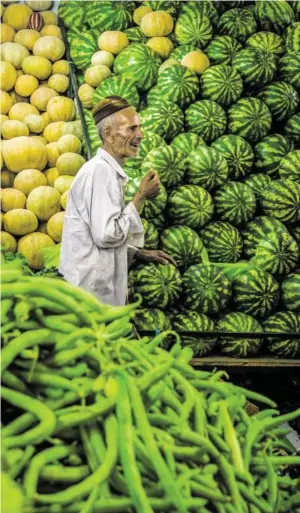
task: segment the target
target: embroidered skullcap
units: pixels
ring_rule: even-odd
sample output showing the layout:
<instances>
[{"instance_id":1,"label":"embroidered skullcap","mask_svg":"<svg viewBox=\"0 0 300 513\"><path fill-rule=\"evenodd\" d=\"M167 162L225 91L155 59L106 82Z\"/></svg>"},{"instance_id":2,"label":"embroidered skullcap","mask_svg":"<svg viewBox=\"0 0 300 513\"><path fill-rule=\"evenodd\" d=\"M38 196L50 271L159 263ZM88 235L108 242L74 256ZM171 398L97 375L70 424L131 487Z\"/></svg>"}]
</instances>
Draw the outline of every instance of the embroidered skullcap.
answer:
<instances>
[{"instance_id":1,"label":"embroidered skullcap","mask_svg":"<svg viewBox=\"0 0 300 513\"><path fill-rule=\"evenodd\" d=\"M114 95L113 96L109 96L103 99L98 103L97 103L92 111L93 116L95 125L96 125L105 118L117 112L126 108L131 107L127 100L120 96Z\"/></svg>"}]
</instances>

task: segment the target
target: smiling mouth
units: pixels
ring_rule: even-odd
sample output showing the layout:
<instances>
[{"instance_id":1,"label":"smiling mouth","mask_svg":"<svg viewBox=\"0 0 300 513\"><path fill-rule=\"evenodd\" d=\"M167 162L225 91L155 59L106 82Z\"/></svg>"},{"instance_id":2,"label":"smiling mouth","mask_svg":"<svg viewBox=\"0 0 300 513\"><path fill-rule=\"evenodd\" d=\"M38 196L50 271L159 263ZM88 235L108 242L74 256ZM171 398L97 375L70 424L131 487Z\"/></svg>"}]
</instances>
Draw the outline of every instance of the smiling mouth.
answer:
<instances>
[{"instance_id":1,"label":"smiling mouth","mask_svg":"<svg viewBox=\"0 0 300 513\"><path fill-rule=\"evenodd\" d=\"M139 143L131 143L131 146L137 149L139 145Z\"/></svg>"}]
</instances>

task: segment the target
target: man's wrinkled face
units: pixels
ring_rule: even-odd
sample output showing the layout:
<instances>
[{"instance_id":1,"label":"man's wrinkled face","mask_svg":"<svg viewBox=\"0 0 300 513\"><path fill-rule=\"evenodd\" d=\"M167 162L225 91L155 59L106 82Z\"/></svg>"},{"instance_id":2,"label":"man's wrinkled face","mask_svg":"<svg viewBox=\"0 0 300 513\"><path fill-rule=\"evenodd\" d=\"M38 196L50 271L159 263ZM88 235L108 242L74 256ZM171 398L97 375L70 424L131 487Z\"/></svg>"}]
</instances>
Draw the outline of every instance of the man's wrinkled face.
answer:
<instances>
[{"instance_id":1,"label":"man's wrinkled face","mask_svg":"<svg viewBox=\"0 0 300 513\"><path fill-rule=\"evenodd\" d=\"M135 156L137 155L139 145L144 136L142 131L138 114L133 107L128 107L116 113L114 117L108 140L111 147L115 155L122 159Z\"/></svg>"}]
</instances>

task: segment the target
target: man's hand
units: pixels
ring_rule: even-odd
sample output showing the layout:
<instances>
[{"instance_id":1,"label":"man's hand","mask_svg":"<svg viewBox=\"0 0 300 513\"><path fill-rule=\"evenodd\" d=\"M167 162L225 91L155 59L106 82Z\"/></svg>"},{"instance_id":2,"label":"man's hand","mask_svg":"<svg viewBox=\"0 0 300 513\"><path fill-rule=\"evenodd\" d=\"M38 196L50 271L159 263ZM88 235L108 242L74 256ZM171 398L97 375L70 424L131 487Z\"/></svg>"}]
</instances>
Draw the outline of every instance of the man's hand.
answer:
<instances>
[{"instance_id":1,"label":"man's hand","mask_svg":"<svg viewBox=\"0 0 300 513\"><path fill-rule=\"evenodd\" d=\"M165 265L169 263L173 264L175 266L177 265L175 260L174 260L172 256L169 255L163 251L159 250L138 250L135 255L135 258L142 261L149 263L153 262L156 263L164 264Z\"/></svg>"},{"instance_id":2,"label":"man's hand","mask_svg":"<svg viewBox=\"0 0 300 513\"><path fill-rule=\"evenodd\" d=\"M160 183L159 176L152 170L145 175L145 176L142 180L139 187L138 192L143 196L147 198L152 198L158 195L160 188Z\"/></svg>"}]
</instances>

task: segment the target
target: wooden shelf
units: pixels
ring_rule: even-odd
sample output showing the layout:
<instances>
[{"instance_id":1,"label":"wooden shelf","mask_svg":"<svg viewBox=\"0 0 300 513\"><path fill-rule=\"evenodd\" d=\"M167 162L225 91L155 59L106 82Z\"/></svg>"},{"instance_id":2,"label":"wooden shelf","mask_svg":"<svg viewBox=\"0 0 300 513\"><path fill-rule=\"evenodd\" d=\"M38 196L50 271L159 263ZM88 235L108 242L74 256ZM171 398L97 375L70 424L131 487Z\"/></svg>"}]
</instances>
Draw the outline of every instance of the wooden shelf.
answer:
<instances>
[{"instance_id":1,"label":"wooden shelf","mask_svg":"<svg viewBox=\"0 0 300 513\"><path fill-rule=\"evenodd\" d=\"M221 356L213 356L209 357L197 358L192 359L191 364L194 367L202 367L206 366L213 367L234 367L267 368L285 368L300 367L300 359L284 359L271 357L249 358L232 358Z\"/></svg>"}]
</instances>

